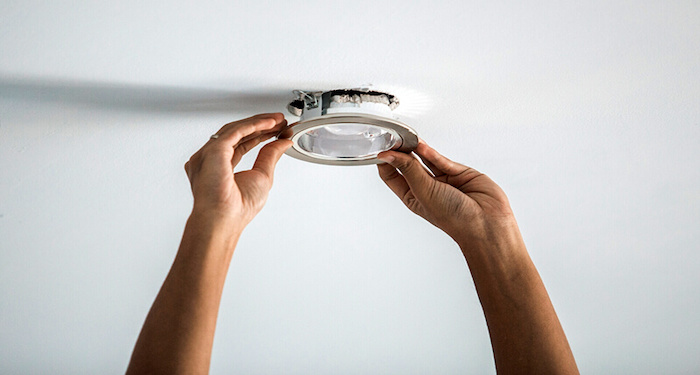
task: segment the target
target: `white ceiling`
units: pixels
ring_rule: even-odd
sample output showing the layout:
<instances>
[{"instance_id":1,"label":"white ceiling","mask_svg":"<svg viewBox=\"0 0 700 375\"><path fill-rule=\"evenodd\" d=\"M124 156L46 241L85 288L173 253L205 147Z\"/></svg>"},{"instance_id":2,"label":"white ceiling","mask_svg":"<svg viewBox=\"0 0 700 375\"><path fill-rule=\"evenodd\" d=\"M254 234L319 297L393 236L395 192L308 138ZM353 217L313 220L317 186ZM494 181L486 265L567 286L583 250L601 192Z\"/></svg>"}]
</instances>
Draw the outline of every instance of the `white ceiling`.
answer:
<instances>
[{"instance_id":1,"label":"white ceiling","mask_svg":"<svg viewBox=\"0 0 700 375\"><path fill-rule=\"evenodd\" d=\"M123 373L144 317L173 259L192 199L182 165L221 124L261 111L283 111L291 89L327 89L368 84L390 89L402 100L403 119L440 152L491 175L508 192L532 256L543 277L583 373L698 373L700 245L700 88L700 3L694 1L470 2L289 2L285 1L167 2L47 2L25 1L0 2L0 373ZM308 164L286 157L281 160L267 206L245 232L236 251L222 301L211 373L352 374L494 373L486 326L464 260L450 238L406 210L378 178L374 166L345 168Z\"/></svg>"}]
</instances>

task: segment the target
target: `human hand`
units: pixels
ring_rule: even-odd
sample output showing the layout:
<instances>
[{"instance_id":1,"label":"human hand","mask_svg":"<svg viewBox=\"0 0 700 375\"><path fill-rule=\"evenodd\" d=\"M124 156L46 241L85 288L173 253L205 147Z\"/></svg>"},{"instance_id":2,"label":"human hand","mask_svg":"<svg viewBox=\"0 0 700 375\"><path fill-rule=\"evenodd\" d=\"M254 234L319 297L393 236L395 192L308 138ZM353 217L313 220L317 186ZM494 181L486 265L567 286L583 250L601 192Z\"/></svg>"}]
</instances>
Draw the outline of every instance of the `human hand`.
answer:
<instances>
[{"instance_id":1,"label":"human hand","mask_svg":"<svg viewBox=\"0 0 700 375\"><path fill-rule=\"evenodd\" d=\"M452 161L437 152L421 140L415 152L428 169L426 169L414 155L393 151L387 151L379 154L378 158L388 163L378 165L379 175L386 184L403 202L410 210L444 231L463 247L487 243L499 242L514 235L516 240L520 238L516 223L506 196L502 189L487 176L471 168Z\"/></svg>"},{"instance_id":2,"label":"human hand","mask_svg":"<svg viewBox=\"0 0 700 375\"><path fill-rule=\"evenodd\" d=\"M234 173L234 169L244 154L262 142L276 135L288 123L281 113L261 114L224 125L217 133L218 138L209 140L202 148L193 155L184 166L191 184L194 200L194 212L210 214L235 220L243 229L263 207L273 182L274 169L281 156L293 143L288 140L276 140L262 147L251 170Z\"/></svg>"},{"instance_id":3,"label":"human hand","mask_svg":"<svg viewBox=\"0 0 700 375\"><path fill-rule=\"evenodd\" d=\"M408 208L447 233L459 244L471 272L475 287L485 315L491 339L497 373L558 374L579 374L571 349L543 283L526 249L505 193L488 177L473 169L449 160L421 141L415 151L427 168L423 167L415 156L395 151L380 152L378 158L390 164L378 164L380 177Z\"/></svg>"}]
</instances>

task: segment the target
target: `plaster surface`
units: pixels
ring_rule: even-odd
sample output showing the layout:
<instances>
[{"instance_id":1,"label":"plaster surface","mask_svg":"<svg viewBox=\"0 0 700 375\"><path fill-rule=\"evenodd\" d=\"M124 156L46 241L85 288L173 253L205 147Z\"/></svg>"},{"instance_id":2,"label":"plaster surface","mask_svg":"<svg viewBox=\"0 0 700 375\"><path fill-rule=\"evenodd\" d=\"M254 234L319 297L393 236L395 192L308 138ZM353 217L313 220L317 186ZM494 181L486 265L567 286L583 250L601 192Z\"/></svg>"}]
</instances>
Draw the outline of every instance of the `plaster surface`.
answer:
<instances>
[{"instance_id":1,"label":"plaster surface","mask_svg":"<svg viewBox=\"0 0 700 375\"><path fill-rule=\"evenodd\" d=\"M700 230L700 26L698 1L474 2L441 1L383 2L290 2L274 1L153 2L71 2L5 1L0 4L0 373L44 374L123 373L144 318L174 257L192 201L182 164L224 123L259 112L283 111L293 89L327 89L372 84L402 98L401 118L444 155L487 173L507 191L532 257L547 286L583 374L698 374ZM220 310L211 373L352 374L494 373L486 325L466 265L456 245L443 233L409 212L384 185L373 166L345 168L308 164L286 157L280 161L267 206L243 234L232 263ZM254 158L247 154L240 167L251 167Z\"/></svg>"}]
</instances>

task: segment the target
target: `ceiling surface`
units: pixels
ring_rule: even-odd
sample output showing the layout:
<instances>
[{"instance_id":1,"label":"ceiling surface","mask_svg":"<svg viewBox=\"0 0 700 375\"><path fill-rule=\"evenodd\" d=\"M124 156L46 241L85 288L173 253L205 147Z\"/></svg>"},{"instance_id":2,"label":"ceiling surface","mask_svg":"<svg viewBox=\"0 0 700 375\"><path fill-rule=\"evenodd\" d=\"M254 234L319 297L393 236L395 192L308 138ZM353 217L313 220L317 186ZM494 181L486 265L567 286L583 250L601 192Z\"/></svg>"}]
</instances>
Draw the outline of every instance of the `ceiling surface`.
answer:
<instances>
[{"instance_id":1,"label":"ceiling surface","mask_svg":"<svg viewBox=\"0 0 700 375\"><path fill-rule=\"evenodd\" d=\"M283 111L293 89L319 90L367 85L392 92L402 100L398 115L441 153L490 175L508 194L532 257L548 289L583 374L698 374L697 348L700 343L700 157L700 3L696 1L532 1L292 2L278 1L187 2L99 1L64 2L2 1L0 7L0 374L123 374L143 320L173 260L192 201L183 164L222 124L260 112ZM380 180L375 166L335 167L305 163L285 156L279 163L267 205L245 231L236 249L222 300L211 370L215 374L451 374L495 372L486 326L465 261L451 238L407 210ZM241 168L251 167L255 150L241 162Z\"/></svg>"}]
</instances>

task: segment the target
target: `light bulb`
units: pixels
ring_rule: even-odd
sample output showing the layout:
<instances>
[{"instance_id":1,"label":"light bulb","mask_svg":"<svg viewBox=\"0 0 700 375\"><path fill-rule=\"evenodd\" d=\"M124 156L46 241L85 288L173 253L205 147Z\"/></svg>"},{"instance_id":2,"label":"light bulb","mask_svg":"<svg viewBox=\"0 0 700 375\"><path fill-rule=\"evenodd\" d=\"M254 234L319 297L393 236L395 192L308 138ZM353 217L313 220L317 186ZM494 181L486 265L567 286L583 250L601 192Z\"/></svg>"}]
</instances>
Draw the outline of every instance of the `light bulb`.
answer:
<instances>
[{"instance_id":1,"label":"light bulb","mask_svg":"<svg viewBox=\"0 0 700 375\"><path fill-rule=\"evenodd\" d=\"M326 125L308 129L298 138L298 145L302 150L311 154L323 157L363 159L374 156L381 152L392 149L400 139L394 130L376 126L363 124L340 124Z\"/></svg>"}]
</instances>

